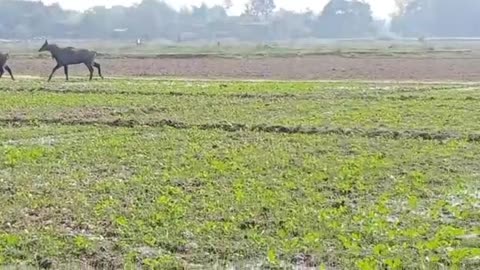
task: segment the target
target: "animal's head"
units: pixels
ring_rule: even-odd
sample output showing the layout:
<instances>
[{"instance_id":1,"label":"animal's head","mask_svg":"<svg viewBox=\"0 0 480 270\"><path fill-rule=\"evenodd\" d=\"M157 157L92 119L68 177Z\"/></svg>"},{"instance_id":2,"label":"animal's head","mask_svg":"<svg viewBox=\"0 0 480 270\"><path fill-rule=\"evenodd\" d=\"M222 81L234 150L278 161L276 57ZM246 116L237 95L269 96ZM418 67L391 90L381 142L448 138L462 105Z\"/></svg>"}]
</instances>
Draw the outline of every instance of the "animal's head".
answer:
<instances>
[{"instance_id":1,"label":"animal's head","mask_svg":"<svg viewBox=\"0 0 480 270\"><path fill-rule=\"evenodd\" d=\"M45 40L45 42L41 48L40 47L39 52L46 51L48 48L48 44L49 46L48 41L49 40Z\"/></svg>"}]
</instances>

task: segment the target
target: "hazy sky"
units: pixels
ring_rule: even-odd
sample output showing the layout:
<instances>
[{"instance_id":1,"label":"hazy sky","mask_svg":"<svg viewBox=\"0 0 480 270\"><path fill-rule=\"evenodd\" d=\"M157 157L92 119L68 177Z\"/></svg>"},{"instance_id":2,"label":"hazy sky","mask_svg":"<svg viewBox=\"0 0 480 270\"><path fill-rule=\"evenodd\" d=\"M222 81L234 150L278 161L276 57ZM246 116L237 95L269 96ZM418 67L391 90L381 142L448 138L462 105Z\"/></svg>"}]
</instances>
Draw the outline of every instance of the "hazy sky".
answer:
<instances>
[{"instance_id":1,"label":"hazy sky","mask_svg":"<svg viewBox=\"0 0 480 270\"><path fill-rule=\"evenodd\" d=\"M83 10L96 5L103 5L107 6L118 5L131 5L139 2L142 0L42 0L43 2L48 4L58 2L62 7L70 9ZM328 0L276 0L277 7L298 11L302 11L309 8L315 11L320 11ZM376 17L385 18L395 10L394 0L366 0L371 4L373 12ZM199 5L203 2L207 3L209 5L222 4L224 0L166 0L164 1L177 8L184 6ZM232 10L236 13L238 13L242 11L247 0L233 0L234 6Z\"/></svg>"}]
</instances>

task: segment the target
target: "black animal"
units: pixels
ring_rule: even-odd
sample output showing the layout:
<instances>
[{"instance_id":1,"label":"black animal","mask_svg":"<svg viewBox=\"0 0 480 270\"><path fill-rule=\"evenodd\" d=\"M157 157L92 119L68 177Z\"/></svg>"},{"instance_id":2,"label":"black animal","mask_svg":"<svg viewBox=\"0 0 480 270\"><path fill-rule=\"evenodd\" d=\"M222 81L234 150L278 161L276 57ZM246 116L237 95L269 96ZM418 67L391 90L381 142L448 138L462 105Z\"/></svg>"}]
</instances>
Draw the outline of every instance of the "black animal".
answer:
<instances>
[{"instance_id":1,"label":"black animal","mask_svg":"<svg viewBox=\"0 0 480 270\"><path fill-rule=\"evenodd\" d=\"M0 53L0 78L2 77L5 71L5 70L9 73L12 80L15 80L12 72L11 68L6 64L8 59L9 59L9 54Z\"/></svg>"},{"instance_id":2,"label":"black animal","mask_svg":"<svg viewBox=\"0 0 480 270\"><path fill-rule=\"evenodd\" d=\"M49 77L48 81L51 81L53 75L59 68L64 67L65 76L68 82L68 66L78 64L85 64L89 70L90 74L90 80L92 80L94 69L94 67L98 69L99 76L103 79L101 71L101 65L94 61L97 54L97 52L84 49L77 49L73 47L68 47L62 48L54 44L50 44L46 40L44 44L40 49L39 52L48 51L52 54L52 58L56 60L57 64L53 69Z\"/></svg>"}]
</instances>

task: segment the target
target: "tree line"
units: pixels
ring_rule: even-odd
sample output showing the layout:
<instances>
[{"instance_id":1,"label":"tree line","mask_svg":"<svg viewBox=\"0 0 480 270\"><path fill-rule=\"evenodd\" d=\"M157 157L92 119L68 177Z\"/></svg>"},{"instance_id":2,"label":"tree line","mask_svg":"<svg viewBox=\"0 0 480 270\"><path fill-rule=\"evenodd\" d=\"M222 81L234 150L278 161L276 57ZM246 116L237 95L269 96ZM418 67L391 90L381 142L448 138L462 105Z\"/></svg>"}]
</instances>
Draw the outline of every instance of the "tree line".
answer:
<instances>
[{"instance_id":1,"label":"tree line","mask_svg":"<svg viewBox=\"0 0 480 270\"><path fill-rule=\"evenodd\" d=\"M243 40L274 40L319 37L317 38L344 38L375 37L387 32L406 37L433 36L440 37L449 37L460 36L465 37L480 36L480 9L480 0L397 0L398 12L394 14L387 29L384 22L374 20L370 5L362 0L331 0L319 14L309 11L298 13L276 8L275 0L250 0L240 16L229 16L228 12L232 5L232 0L225 0L225 4L210 7L205 4L177 11L160 0L144 0L138 4L130 7L116 6L109 8L98 6L83 12L64 10L58 4L46 5L38 1L10 0L0 0L0 39L24 39L38 37L69 38L145 38L159 38L173 40L233 38Z\"/></svg>"}]
</instances>

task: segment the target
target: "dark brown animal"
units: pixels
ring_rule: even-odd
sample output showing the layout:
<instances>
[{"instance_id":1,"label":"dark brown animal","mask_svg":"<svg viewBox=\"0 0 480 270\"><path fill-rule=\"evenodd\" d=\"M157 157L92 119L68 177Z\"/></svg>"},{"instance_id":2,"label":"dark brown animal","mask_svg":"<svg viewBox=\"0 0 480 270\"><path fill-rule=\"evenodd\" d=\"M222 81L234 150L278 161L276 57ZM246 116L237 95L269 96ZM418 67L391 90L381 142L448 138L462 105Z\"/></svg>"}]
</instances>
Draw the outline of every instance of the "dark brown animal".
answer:
<instances>
[{"instance_id":1,"label":"dark brown animal","mask_svg":"<svg viewBox=\"0 0 480 270\"><path fill-rule=\"evenodd\" d=\"M57 64L53 69L49 77L48 81L51 81L53 75L59 68L64 67L65 76L68 82L68 66L71 65L81 64L85 64L89 70L90 74L90 80L92 80L94 69L94 67L98 69L99 76L103 79L101 71L101 65L95 62L96 52L84 49L77 49L73 47L68 47L62 48L54 44L50 44L46 40L44 44L40 49L39 52L48 51L52 54L52 58L56 60Z\"/></svg>"},{"instance_id":2,"label":"dark brown animal","mask_svg":"<svg viewBox=\"0 0 480 270\"><path fill-rule=\"evenodd\" d=\"M10 75L12 80L15 80L12 72L11 68L6 64L8 59L9 59L9 54L0 53L0 78L2 77L5 71L6 70Z\"/></svg>"}]
</instances>

